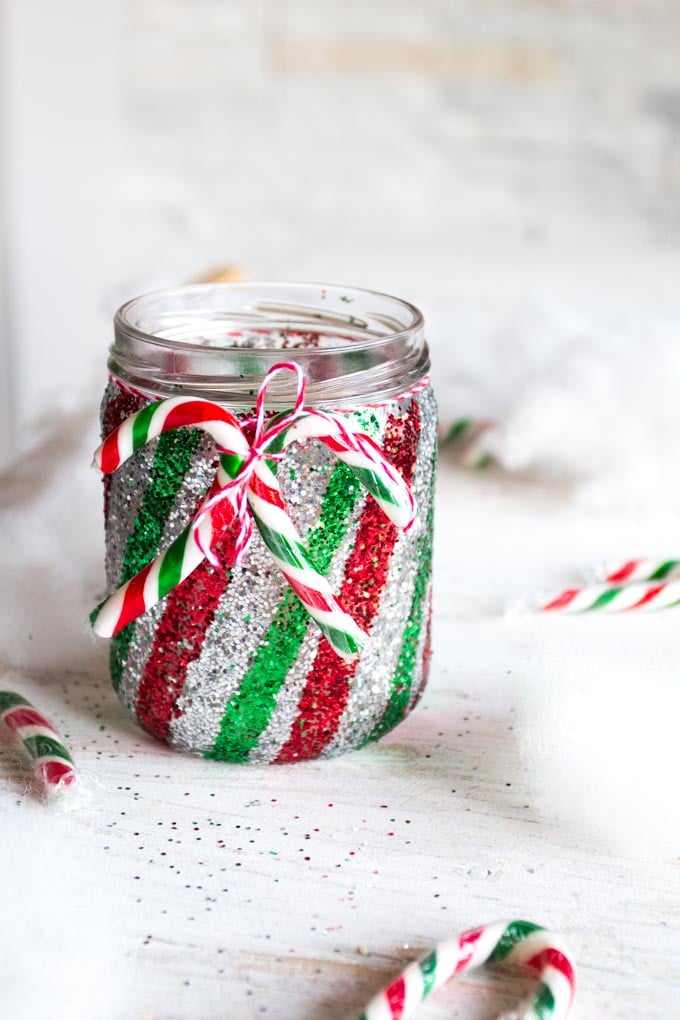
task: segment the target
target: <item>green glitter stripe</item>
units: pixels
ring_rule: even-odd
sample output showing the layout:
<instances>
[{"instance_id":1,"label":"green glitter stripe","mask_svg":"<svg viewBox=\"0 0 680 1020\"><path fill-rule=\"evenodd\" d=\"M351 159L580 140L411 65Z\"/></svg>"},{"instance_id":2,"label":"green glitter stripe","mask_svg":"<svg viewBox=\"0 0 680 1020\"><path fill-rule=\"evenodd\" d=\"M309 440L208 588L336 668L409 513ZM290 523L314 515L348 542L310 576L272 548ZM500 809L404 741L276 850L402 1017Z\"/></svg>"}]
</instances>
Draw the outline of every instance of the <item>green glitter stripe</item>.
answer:
<instances>
[{"instance_id":1,"label":"green glitter stripe","mask_svg":"<svg viewBox=\"0 0 680 1020\"><path fill-rule=\"evenodd\" d=\"M163 596L180 583L186 546L193 530L189 526L170 546L164 556L159 570L158 585L159 593Z\"/></svg>"},{"instance_id":2,"label":"green glitter stripe","mask_svg":"<svg viewBox=\"0 0 680 1020\"><path fill-rule=\"evenodd\" d=\"M648 580L652 581L661 580L665 578L679 565L680 561L676 560L668 560L660 565L650 576Z\"/></svg>"},{"instance_id":3,"label":"green glitter stripe","mask_svg":"<svg viewBox=\"0 0 680 1020\"><path fill-rule=\"evenodd\" d=\"M50 757L56 757L72 762L72 760L65 747L57 740L51 737L44 735L38 735L23 739L23 743L35 759Z\"/></svg>"},{"instance_id":4,"label":"green glitter stripe","mask_svg":"<svg viewBox=\"0 0 680 1020\"><path fill-rule=\"evenodd\" d=\"M435 983L436 976L437 958L436 950L418 962L423 982L423 990L422 997L424 998L430 994Z\"/></svg>"},{"instance_id":5,"label":"green glitter stripe","mask_svg":"<svg viewBox=\"0 0 680 1020\"><path fill-rule=\"evenodd\" d=\"M204 754L207 758L239 762L246 761L250 752L267 726L276 705L277 694L298 654L310 620L309 614L292 590L288 588L243 680L239 691L228 701L213 748ZM353 474L347 465L338 464L333 470L323 501L319 521L308 531L307 544L311 558L320 573L325 575L345 535L348 517L361 495L361 487L353 484Z\"/></svg>"},{"instance_id":6,"label":"green glitter stripe","mask_svg":"<svg viewBox=\"0 0 680 1020\"><path fill-rule=\"evenodd\" d=\"M553 1015L555 1007L555 999L551 990L545 983L540 983L534 996L531 1001L531 1005L535 1013L538 1020L548 1020Z\"/></svg>"},{"instance_id":7,"label":"green glitter stripe","mask_svg":"<svg viewBox=\"0 0 680 1020\"><path fill-rule=\"evenodd\" d=\"M21 706L32 707L26 699L20 695L10 691L0 691L0 714L12 708Z\"/></svg>"},{"instance_id":8,"label":"green glitter stripe","mask_svg":"<svg viewBox=\"0 0 680 1020\"><path fill-rule=\"evenodd\" d=\"M517 920L512 922L508 925L488 959L488 963L492 964L504 960L518 944L533 932L545 930L540 926L526 921Z\"/></svg>"},{"instance_id":9,"label":"green glitter stripe","mask_svg":"<svg viewBox=\"0 0 680 1020\"><path fill-rule=\"evenodd\" d=\"M431 574L432 556L432 539L434 508L434 494L432 489L424 528L416 543L415 557L417 561L412 602L404 631L401 648L395 672L391 684L391 692L385 712L364 743L369 743L378 739L398 724L407 714L420 636L422 629L426 605L426 595Z\"/></svg>"},{"instance_id":10,"label":"green glitter stripe","mask_svg":"<svg viewBox=\"0 0 680 1020\"><path fill-rule=\"evenodd\" d=\"M368 469L354 466L353 472L371 494L380 499L393 505L397 505L397 501L393 493L382 481L376 474Z\"/></svg>"},{"instance_id":11,"label":"green glitter stripe","mask_svg":"<svg viewBox=\"0 0 680 1020\"><path fill-rule=\"evenodd\" d=\"M589 607L587 607L580 612L585 612L602 608L615 599L618 594L623 590L621 586L604 591Z\"/></svg>"},{"instance_id":12,"label":"green glitter stripe","mask_svg":"<svg viewBox=\"0 0 680 1020\"><path fill-rule=\"evenodd\" d=\"M127 539L119 586L127 582L153 560L158 553L167 519L174 505L181 485L202 439L202 432L193 429L167 432L160 436L148 481L132 530ZM114 690L119 690L130 644L135 633L136 621L132 621L111 640L110 651L110 670Z\"/></svg>"},{"instance_id":13,"label":"green glitter stripe","mask_svg":"<svg viewBox=\"0 0 680 1020\"><path fill-rule=\"evenodd\" d=\"M132 437L132 443L133 451L136 451L147 442L150 423L158 407L158 402L148 405L140 410L135 416L133 420Z\"/></svg>"}]
</instances>

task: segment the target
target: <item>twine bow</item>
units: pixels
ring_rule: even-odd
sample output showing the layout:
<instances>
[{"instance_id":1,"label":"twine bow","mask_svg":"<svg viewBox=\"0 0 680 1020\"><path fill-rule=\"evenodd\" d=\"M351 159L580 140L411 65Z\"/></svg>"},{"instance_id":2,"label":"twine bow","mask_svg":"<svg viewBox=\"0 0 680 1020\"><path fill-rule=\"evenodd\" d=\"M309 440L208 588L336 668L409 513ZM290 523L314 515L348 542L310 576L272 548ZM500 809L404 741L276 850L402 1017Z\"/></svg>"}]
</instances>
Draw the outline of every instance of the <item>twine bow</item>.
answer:
<instances>
[{"instance_id":1,"label":"twine bow","mask_svg":"<svg viewBox=\"0 0 680 1020\"><path fill-rule=\"evenodd\" d=\"M105 474L116 470L134 451L163 433L186 425L201 428L215 440L220 462L211 489L188 526L167 550L104 601L90 617L96 634L110 637L149 609L188 576L204 560L220 567L214 545L225 527L236 528L231 562L240 564L250 543L254 519L263 541L283 575L339 656L353 659L367 637L337 601L326 578L317 571L287 511L272 464L281 459L286 447L295 441L320 440L345 462L394 524L407 531L415 520L415 504L409 487L371 438L340 413L304 407L306 380L298 363L279 363L267 373L258 392L254 416L239 422L228 410L211 401L181 397L153 402L124 421L107 437L95 453L95 463ZM266 421L265 406L268 389L275 376L282 371L293 371L298 385L294 407Z\"/></svg>"}]
</instances>

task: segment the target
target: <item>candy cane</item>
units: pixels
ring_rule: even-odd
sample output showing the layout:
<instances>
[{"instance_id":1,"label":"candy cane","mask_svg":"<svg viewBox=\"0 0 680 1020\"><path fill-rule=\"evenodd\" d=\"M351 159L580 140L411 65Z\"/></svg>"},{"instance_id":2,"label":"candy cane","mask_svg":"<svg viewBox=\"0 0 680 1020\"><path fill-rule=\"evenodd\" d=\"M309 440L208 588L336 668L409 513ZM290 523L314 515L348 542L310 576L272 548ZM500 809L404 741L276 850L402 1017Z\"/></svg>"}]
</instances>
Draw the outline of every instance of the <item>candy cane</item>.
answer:
<instances>
[{"instance_id":1,"label":"candy cane","mask_svg":"<svg viewBox=\"0 0 680 1020\"><path fill-rule=\"evenodd\" d=\"M482 469L490 465L493 460L493 456L487 447L483 439L495 426L495 422L490 420L467 418L462 418L455 421L450 427L442 440L443 444L455 447L458 452L458 460L463 466L476 469Z\"/></svg>"},{"instance_id":2,"label":"candy cane","mask_svg":"<svg viewBox=\"0 0 680 1020\"><path fill-rule=\"evenodd\" d=\"M395 524L407 531L415 520L415 505L410 489L371 439L337 414L302 407L305 379L296 363L277 364L265 377L256 402L255 437L250 445L234 416L213 402L190 398L176 398L151 404L126 420L106 438L95 454L95 465L105 472L113 471L146 442L174 428L190 425L203 429L215 439L221 458L212 488L191 523L169 548L104 602L90 617L96 634L110 637L151 607L191 573L205 557L218 566L212 547L214 537L213 516L220 507L241 524L234 544L236 563L242 558L253 530L245 506L249 506L263 541L291 587L338 654L350 660L365 643L365 634L342 608L326 579L316 570L285 507L277 478L264 458L276 460L289 443L317 438L348 466ZM276 416L265 426L264 402L267 388L277 371L294 370L298 380L298 396L293 410Z\"/></svg>"},{"instance_id":3,"label":"candy cane","mask_svg":"<svg viewBox=\"0 0 680 1020\"><path fill-rule=\"evenodd\" d=\"M14 691L0 691L0 721L11 735L20 742L33 763L36 776L43 782L46 792L51 793L60 792L65 788L73 786L77 780L77 774L71 757L57 732L48 720L23 697Z\"/></svg>"},{"instance_id":4,"label":"candy cane","mask_svg":"<svg viewBox=\"0 0 680 1020\"><path fill-rule=\"evenodd\" d=\"M537 976L538 987L521 1016L522 1020L564 1020L570 1010L574 993L574 968L569 952L559 938L539 926L526 921L516 920L495 923L472 930L439 944L427 956L405 968L397 979L375 997L363 1011L359 1020L407 1020L422 1002L452 978L488 963L493 964L504 961L515 964Z\"/></svg>"},{"instance_id":5,"label":"candy cane","mask_svg":"<svg viewBox=\"0 0 680 1020\"><path fill-rule=\"evenodd\" d=\"M607 613L614 613L634 610L647 611L669 608L680 604L680 581L665 582L643 582L612 586L606 583L577 588L569 588L546 600L542 600L536 608L538 612L555 612L573 614L595 611Z\"/></svg>"},{"instance_id":6,"label":"candy cane","mask_svg":"<svg viewBox=\"0 0 680 1020\"><path fill-rule=\"evenodd\" d=\"M664 560L639 558L608 563L596 570L592 578L593 582L606 582L612 584L619 584L643 581L666 581L680 576L680 559L668 559Z\"/></svg>"}]
</instances>

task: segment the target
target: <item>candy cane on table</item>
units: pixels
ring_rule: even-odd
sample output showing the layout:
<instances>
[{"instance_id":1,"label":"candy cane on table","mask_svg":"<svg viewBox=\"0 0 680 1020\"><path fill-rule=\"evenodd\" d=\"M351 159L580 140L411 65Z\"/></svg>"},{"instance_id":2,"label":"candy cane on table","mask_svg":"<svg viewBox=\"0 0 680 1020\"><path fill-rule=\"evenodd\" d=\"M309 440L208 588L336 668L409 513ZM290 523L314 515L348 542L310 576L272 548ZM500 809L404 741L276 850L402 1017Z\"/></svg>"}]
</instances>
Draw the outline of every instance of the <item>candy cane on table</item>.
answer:
<instances>
[{"instance_id":1,"label":"candy cane on table","mask_svg":"<svg viewBox=\"0 0 680 1020\"><path fill-rule=\"evenodd\" d=\"M73 761L61 738L50 722L21 695L7 690L0 690L0 720L7 732L20 742L33 763L36 776L41 780L48 794L58 793L67 788L77 783L77 775Z\"/></svg>"},{"instance_id":2,"label":"candy cane on table","mask_svg":"<svg viewBox=\"0 0 680 1020\"><path fill-rule=\"evenodd\" d=\"M406 967L399 977L375 997L363 1011L359 1020L407 1020L422 1002L452 978L483 965L504 962L512 963L538 976L538 987L522 1013L516 1015L523 1020L564 1020L572 1004L575 984L574 967L568 950L557 936L530 922L517 920L492 923L438 944L428 955Z\"/></svg>"},{"instance_id":3,"label":"candy cane on table","mask_svg":"<svg viewBox=\"0 0 680 1020\"><path fill-rule=\"evenodd\" d=\"M416 516L412 491L370 438L336 413L303 408L305 381L298 364L288 363L275 366L266 375L257 397L255 418L243 424L255 424L254 442L249 443L234 416L218 405L205 400L179 397L153 403L130 417L107 437L95 454L95 465L110 473L148 441L174 428L190 425L203 429L215 440L221 458L211 490L190 524L169 548L98 607L91 618L96 634L110 637L155 604L199 565L205 557L216 566L219 562L212 551L214 535L213 516L219 507L240 524L235 544L235 561L240 562L250 539L252 527L247 509L248 505L265 545L303 605L340 656L351 659L365 642L365 634L339 604L326 578L316 570L286 509L276 476L265 459L276 460L290 443L315 438L326 444L353 472L395 524L407 531ZM281 370L295 371L299 385L295 407L265 423L265 395L273 376Z\"/></svg>"},{"instance_id":4,"label":"candy cane on table","mask_svg":"<svg viewBox=\"0 0 680 1020\"><path fill-rule=\"evenodd\" d=\"M621 584L642 581L666 581L672 578L680 577L680 559L648 559L640 558L607 563L597 569L592 576L592 582L606 582L610 584Z\"/></svg>"},{"instance_id":5,"label":"candy cane on table","mask_svg":"<svg viewBox=\"0 0 680 1020\"><path fill-rule=\"evenodd\" d=\"M547 599L543 599L535 606L535 610L542 613L551 612L574 614L596 611L606 613L614 613L630 611L650 611L673 607L680 604L680 580L666 582L636 582L629 584L612 586L605 583L576 588L569 588Z\"/></svg>"},{"instance_id":6,"label":"candy cane on table","mask_svg":"<svg viewBox=\"0 0 680 1020\"><path fill-rule=\"evenodd\" d=\"M456 420L450 427L442 440L443 444L455 447L458 451L458 459L463 466L476 469L482 469L490 465L493 460L493 455L488 449L483 439L495 426L495 422L490 420L469 418L462 418Z\"/></svg>"}]
</instances>

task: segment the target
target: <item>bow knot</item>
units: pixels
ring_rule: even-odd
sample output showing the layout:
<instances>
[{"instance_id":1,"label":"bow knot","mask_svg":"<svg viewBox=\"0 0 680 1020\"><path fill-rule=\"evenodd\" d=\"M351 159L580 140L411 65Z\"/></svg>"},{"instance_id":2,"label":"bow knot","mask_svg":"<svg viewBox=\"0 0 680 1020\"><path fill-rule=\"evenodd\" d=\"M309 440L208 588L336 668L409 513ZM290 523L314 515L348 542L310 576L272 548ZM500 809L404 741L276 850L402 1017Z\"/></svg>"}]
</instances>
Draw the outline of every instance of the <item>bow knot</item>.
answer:
<instances>
[{"instance_id":1,"label":"bow knot","mask_svg":"<svg viewBox=\"0 0 680 1020\"><path fill-rule=\"evenodd\" d=\"M340 413L304 407L306 380L298 363L279 363L267 373L258 392L254 415L240 422L218 403L182 397L155 402L127 419L105 439L95 455L95 463L105 472L113 471L144 443L171 429L186 426L200 427L214 439L220 460L212 487L189 525L168 549L107 599L91 616L95 632L110 637L156 603L193 571L204 559L216 566L221 565L214 550L218 534L216 510L229 511L228 525L236 529L231 562L240 564L251 540L254 520L264 542L283 575L339 656L353 658L367 637L336 599L326 578L316 570L287 511L272 463L281 460L288 444L316 439L325 444L350 468L396 526L409 530L415 518L415 504L409 487L371 438ZM288 370L296 375L296 398L292 408L267 419L265 407L268 388L277 374Z\"/></svg>"}]
</instances>

